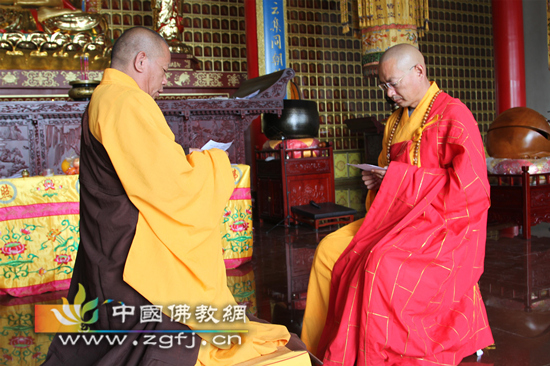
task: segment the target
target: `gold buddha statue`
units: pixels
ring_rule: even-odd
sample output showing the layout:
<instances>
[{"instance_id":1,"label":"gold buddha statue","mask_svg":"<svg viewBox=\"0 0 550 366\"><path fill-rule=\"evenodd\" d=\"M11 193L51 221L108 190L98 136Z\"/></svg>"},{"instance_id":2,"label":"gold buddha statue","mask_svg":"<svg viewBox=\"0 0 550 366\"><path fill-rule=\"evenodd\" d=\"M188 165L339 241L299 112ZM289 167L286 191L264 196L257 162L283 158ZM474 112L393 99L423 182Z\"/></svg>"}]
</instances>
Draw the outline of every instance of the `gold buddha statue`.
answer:
<instances>
[{"instance_id":1,"label":"gold buddha statue","mask_svg":"<svg viewBox=\"0 0 550 366\"><path fill-rule=\"evenodd\" d=\"M103 69L108 66L108 52L111 41L104 38L108 28L105 18L96 12L82 12L78 7L67 0L0 0L0 28L4 30L0 35L0 69L79 69L80 56L85 55L90 58L90 69L96 70Z\"/></svg>"},{"instance_id":2,"label":"gold buddha statue","mask_svg":"<svg viewBox=\"0 0 550 366\"><path fill-rule=\"evenodd\" d=\"M183 53L192 54L192 48L182 42L181 36L183 31L183 21L181 13L182 5L183 0L153 0L154 20L155 30L168 42L171 53Z\"/></svg>"}]
</instances>

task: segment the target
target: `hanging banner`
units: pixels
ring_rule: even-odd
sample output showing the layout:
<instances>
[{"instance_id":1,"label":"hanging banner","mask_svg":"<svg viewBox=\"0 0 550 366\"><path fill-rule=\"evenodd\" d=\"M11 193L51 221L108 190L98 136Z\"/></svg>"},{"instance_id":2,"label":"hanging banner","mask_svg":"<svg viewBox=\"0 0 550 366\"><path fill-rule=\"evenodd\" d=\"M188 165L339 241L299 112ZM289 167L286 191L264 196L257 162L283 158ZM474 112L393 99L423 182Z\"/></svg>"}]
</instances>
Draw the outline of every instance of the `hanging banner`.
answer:
<instances>
[{"instance_id":1,"label":"hanging banner","mask_svg":"<svg viewBox=\"0 0 550 366\"><path fill-rule=\"evenodd\" d=\"M264 34L265 56L265 73L269 74L286 68L286 45L284 8L283 4L285 0L263 0L263 14Z\"/></svg>"}]
</instances>

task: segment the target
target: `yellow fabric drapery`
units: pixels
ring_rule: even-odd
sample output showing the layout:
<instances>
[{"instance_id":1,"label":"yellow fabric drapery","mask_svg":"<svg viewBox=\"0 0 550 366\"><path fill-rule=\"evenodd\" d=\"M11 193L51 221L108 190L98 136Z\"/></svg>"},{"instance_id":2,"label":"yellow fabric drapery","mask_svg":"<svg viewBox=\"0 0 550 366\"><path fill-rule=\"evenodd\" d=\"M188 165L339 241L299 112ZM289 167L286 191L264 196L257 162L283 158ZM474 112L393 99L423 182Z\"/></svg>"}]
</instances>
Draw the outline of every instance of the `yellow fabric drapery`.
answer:
<instances>
[{"instance_id":1,"label":"yellow fabric drapery","mask_svg":"<svg viewBox=\"0 0 550 366\"><path fill-rule=\"evenodd\" d=\"M242 164L232 164L233 176L235 180L235 188L231 197L224 209L224 213L220 225L220 229L222 240L222 247L225 266L227 269L236 268L252 259L253 247L253 237L252 208L250 188L250 166Z\"/></svg>"},{"instance_id":2,"label":"yellow fabric drapery","mask_svg":"<svg viewBox=\"0 0 550 366\"><path fill-rule=\"evenodd\" d=\"M7 294L18 297L39 294L50 291L66 290L69 285L78 246L80 242L79 227L79 175L57 175L50 177L38 177L6 179L0 180L0 267L4 271L0 275L0 295ZM241 164L232 165L235 189L224 210L224 215L220 221L220 235L222 239L223 258L227 268L235 268L251 260L253 251L252 226L252 212L250 192L250 166Z\"/></svg>"},{"instance_id":3,"label":"yellow fabric drapery","mask_svg":"<svg viewBox=\"0 0 550 366\"><path fill-rule=\"evenodd\" d=\"M79 181L77 175L0 179L0 295L7 294L18 297L28 296L50 291L64 290L68 288L72 275L74 262L80 241L79 230Z\"/></svg>"},{"instance_id":4,"label":"yellow fabric drapery","mask_svg":"<svg viewBox=\"0 0 550 366\"><path fill-rule=\"evenodd\" d=\"M95 90L89 105L90 131L106 150L129 199L139 211L135 232L124 267L123 280L152 304L164 306L162 310L168 317L170 304L184 304L195 310L199 306L208 306L221 314L226 306L237 304L228 287L222 253L219 222L224 208L234 189L234 177L226 153L217 149L185 155L181 146L177 145L162 113L155 101L142 91L130 76L109 67L104 73L101 83ZM198 334L203 338L196 365L232 365L273 352L288 342L290 335L283 326L246 321L247 334L242 337L242 344L214 345L212 334L204 333ZM211 325L198 318L188 318L184 323L192 329L205 329ZM223 330L243 329L243 322L224 322ZM142 146L155 147L146 149Z\"/></svg>"},{"instance_id":5,"label":"yellow fabric drapery","mask_svg":"<svg viewBox=\"0 0 550 366\"><path fill-rule=\"evenodd\" d=\"M405 43L418 47L418 37L423 35L423 31L427 29L428 15L428 0L341 0L341 11L344 34L352 30L357 38L361 39L363 52L362 63L365 76L376 75L379 59L386 50L396 44Z\"/></svg>"}]
</instances>

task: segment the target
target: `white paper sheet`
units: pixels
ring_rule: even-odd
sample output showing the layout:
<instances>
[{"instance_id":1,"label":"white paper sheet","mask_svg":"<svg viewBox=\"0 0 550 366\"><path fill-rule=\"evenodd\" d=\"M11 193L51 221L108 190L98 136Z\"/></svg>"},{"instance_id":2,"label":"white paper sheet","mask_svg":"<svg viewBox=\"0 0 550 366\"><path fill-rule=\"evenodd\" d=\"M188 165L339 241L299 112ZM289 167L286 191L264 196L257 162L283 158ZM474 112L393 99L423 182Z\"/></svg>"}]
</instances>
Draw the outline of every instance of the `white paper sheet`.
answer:
<instances>
[{"instance_id":1,"label":"white paper sheet","mask_svg":"<svg viewBox=\"0 0 550 366\"><path fill-rule=\"evenodd\" d=\"M226 143L217 142L213 140L209 140L201 149L202 151L207 150L214 148L221 149L219 150L227 151L232 144L233 141Z\"/></svg>"},{"instance_id":2,"label":"white paper sheet","mask_svg":"<svg viewBox=\"0 0 550 366\"><path fill-rule=\"evenodd\" d=\"M366 171L381 170L387 170L387 167L380 167L375 165L367 164L348 164L349 165L359 169Z\"/></svg>"}]
</instances>

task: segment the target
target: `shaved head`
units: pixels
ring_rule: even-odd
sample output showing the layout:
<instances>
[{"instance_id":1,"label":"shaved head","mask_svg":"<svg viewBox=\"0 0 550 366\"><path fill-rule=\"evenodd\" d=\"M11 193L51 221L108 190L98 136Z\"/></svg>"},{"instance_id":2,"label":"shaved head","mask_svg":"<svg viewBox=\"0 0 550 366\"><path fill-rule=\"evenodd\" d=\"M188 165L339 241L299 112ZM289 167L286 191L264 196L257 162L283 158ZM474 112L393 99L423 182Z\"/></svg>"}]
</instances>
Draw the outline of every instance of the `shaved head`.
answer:
<instances>
[{"instance_id":1,"label":"shaved head","mask_svg":"<svg viewBox=\"0 0 550 366\"><path fill-rule=\"evenodd\" d=\"M407 44L398 44L388 49L383 55L380 60L380 64L387 62L391 60L395 60L397 67L401 70L405 71L412 66L420 64L425 68L425 63L424 58L421 52L415 47L411 45Z\"/></svg>"},{"instance_id":2,"label":"shaved head","mask_svg":"<svg viewBox=\"0 0 550 366\"><path fill-rule=\"evenodd\" d=\"M151 59L164 55L169 48L164 38L154 31L144 27L135 27L125 31L116 41L113 47L111 59L111 67L122 71L126 71L134 61L139 52L143 52Z\"/></svg>"},{"instance_id":3,"label":"shaved head","mask_svg":"<svg viewBox=\"0 0 550 366\"><path fill-rule=\"evenodd\" d=\"M171 59L171 55L169 47L164 38L157 33L145 27L135 27L124 32L117 40L112 50L111 63L111 68L115 69L124 73L132 78L136 82L140 89L147 93L154 98L158 97L167 83L167 74Z\"/></svg>"},{"instance_id":4,"label":"shaved head","mask_svg":"<svg viewBox=\"0 0 550 366\"><path fill-rule=\"evenodd\" d=\"M423 55L416 47L408 44L399 44L388 49L382 56L379 62L378 72L381 85L385 88L386 95L390 98L400 107L406 107L415 108L421 101L431 85L428 79L426 67Z\"/></svg>"}]
</instances>

